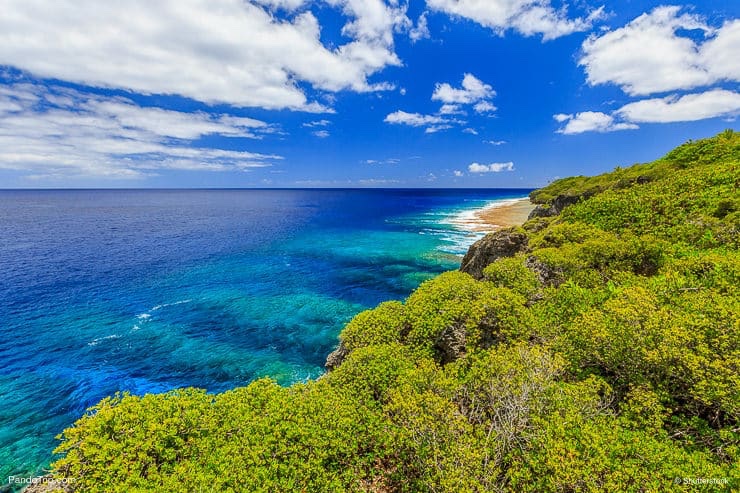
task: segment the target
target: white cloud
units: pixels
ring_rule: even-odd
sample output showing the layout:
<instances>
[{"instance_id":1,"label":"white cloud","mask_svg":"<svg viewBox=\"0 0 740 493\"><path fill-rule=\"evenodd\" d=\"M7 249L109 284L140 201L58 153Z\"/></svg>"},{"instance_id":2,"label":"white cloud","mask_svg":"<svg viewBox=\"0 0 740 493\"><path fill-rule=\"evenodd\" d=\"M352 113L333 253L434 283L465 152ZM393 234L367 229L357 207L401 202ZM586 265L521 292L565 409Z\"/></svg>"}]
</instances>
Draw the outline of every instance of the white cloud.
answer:
<instances>
[{"instance_id":1,"label":"white cloud","mask_svg":"<svg viewBox=\"0 0 740 493\"><path fill-rule=\"evenodd\" d=\"M505 171L514 171L514 163L512 162L497 163L485 164L481 164L474 162L468 166L468 171L472 173L495 173Z\"/></svg>"},{"instance_id":2,"label":"white cloud","mask_svg":"<svg viewBox=\"0 0 740 493\"><path fill-rule=\"evenodd\" d=\"M556 131L563 134L577 134L590 131L605 132L638 128L637 123L660 123L687 122L720 117L734 117L740 114L740 93L721 89L714 89L701 93L687 94L682 96L672 95L665 97L640 100L625 105L610 114L588 111L575 114L558 114L553 116L555 120L566 125Z\"/></svg>"},{"instance_id":3,"label":"white cloud","mask_svg":"<svg viewBox=\"0 0 740 493\"><path fill-rule=\"evenodd\" d=\"M487 101L483 101L479 102L474 105L474 110L478 113L489 113L494 111L498 108L491 103Z\"/></svg>"},{"instance_id":4,"label":"white cloud","mask_svg":"<svg viewBox=\"0 0 740 493\"><path fill-rule=\"evenodd\" d=\"M449 83L437 83L432 96L432 101L440 101L446 104L470 104L486 100L494 97L496 93L490 85L484 83L473 75L469 73L465 73L463 79L461 88L453 88Z\"/></svg>"},{"instance_id":5,"label":"white cloud","mask_svg":"<svg viewBox=\"0 0 740 493\"><path fill-rule=\"evenodd\" d=\"M457 16L469 19L491 29L499 35L503 35L507 29L513 29L526 36L542 34L545 41L575 32L588 30L595 21L603 16L603 8L597 9L585 18L569 18L564 8L556 10L551 4L550 0L427 0L427 5L432 9L444 12L450 15Z\"/></svg>"},{"instance_id":6,"label":"white cloud","mask_svg":"<svg viewBox=\"0 0 740 493\"><path fill-rule=\"evenodd\" d=\"M715 37L707 41L702 45L700 56L705 62L705 67L711 78L715 80L727 80L736 81L740 80L740 58L737 54L740 49L740 19L735 19L726 22L717 32Z\"/></svg>"},{"instance_id":7,"label":"white cloud","mask_svg":"<svg viewBox=\"0 0 740 493\"><path fill-rule=\"evenodd\" d=\"M461 177L463 176L463 172L459 170L454 170L453 173L455 177Z\"/></svg>"},{"instance_id":8,"label":"white cloud","mask_svg":"<svg viewBox=\"0 0 740 493\"><path fill-rule=\"evenodd\" d=\"M398 124L402 124L417 127L444 123L447 120L437 115L424 115L417 113L410 113L399 110L386 116L384 120L387 123Z\"/></svg>"},{"instance_id":9,"label":"white cloud","mask_svg":"<svg viewBox=\"0 0 740 493\"><path fill-rule=\"evenodd\" d=\"M483 142L491 145L498 146L508 143L504 140L484 140Z\"/></svg>"},{"instance_id":10,"label":"white cloud","mask_svg":"<svg viewBox=\"0 0 740 493\"><path fill-rule=\"evenodd\" d=\"M6 100L0 100L0 117L5 113L17 112L22 110L22 106L15 102Z\"/></svg>"},{"instance_id":11,"label":"white cloud","mask_svg":"<svg viewBox=\"0 0 740 493\"><path fill-rule=\"evenodd\" d=\"M308 122L307 122L301 125L304 127L311 128L319 127L323 127L327 126L331 124L331 121L324 119L320 120L319 120Z\"/></svg>"},{"instance_id":12,"label":"white cloud","mask_svg":"<svg viewBox=\"0 0 740 493\"><path fill-rule=\"evenodd\" d=\"M465 114L465 111L461 109L461 106L456 104L443 104L438 112L438 113L442 115L446 115Z\"/></svg>"},{"instance_id":13,"label":"white cloud","mask_svg":"<svg viewBox=\"0 0 740 493\"><path fill-rule=\"evenodd\" d=\"M567 122L565 126L556 132L566 134L576 134L593 131L600 132L609 132L621 130L638 129L637 125L630 123L616 122L613 116L600 112L587 111L578 113L575 115L565 115L563 114L555 115L554 118L561 123Z\"/></svg>"},{"instance_id":14,"label":"white cloud","mask_svg":"<svg viewBox=\"0 0 740 493\"><path fill-rule=\"evenodd\" d=\"M151 107L147 108L136 106L125 100L91 99L82 101L80 105L70 109L88 111L93 114L114 119L124 128L138 128L161 136L180 139L196 139L207 134L216 134L228 136L258 138L251 130L268 127L265 122L247 118L241 118L222 115L216 119L211 115L200 112L192 113L186 113Z\"/></svg>"},{"instance_id":15,"label":"white cloud","mask_svg":"<svg viewBox=\"0 0 740 493\"><path fill-rule=\"evenodd\" d=\"M372 40L383 46L393 46L393 32L409 29L411 22L406 15L406 5L399 6L397 0L391 0L389 4L382 0L324 0L327 4L337 7L341 7L345 15L354 19L343 26L342 33L347 36L364 41Z\"/></svg>"},{"instance_id":16,"label":"white cloud","mask_svg":"<svg viewBox=\"0 0 740 493\"><path fill-rule=\"evenodd\" d=\"M367 186L371 187L374 186L383 185L396 184L401 182L399 180L391 179L384 179L371 178L367 179L361 179L357 180L357 184L363 186Z\"/></svg>"},{"instance_id":17,"label":"white cloud","mask_svg":"<svg viewBox=\"0 0 740 493\"><path fill-rule=\"evenodd\" d=\"M401 160L397 158L389 158L382 160L368 159L363 162L366 164L373 165L378 164L382 165L383 164L394 165L400 163Z\"/></svg>"},{"instance_id":18,"label":"white cloud","mask_svg":"<svg viewBox=\"0 0 740 493\"><path fill-rule=\"evenodd\" d=\"M719 89L715 89L704 93L688 94L681 97L673 96L643 100L627 104L615 112L624 119L633 122L658 122L662 123L671 122L682 122L693 121L717 117L737 115L740 111L740 93Z\"/></svg>"},{"instance_id":19,"label":"white cloud","mask_svg":"<svg viewBox=\"0 0 740 493\"><path fill-rule=\"evenodd\" d=\"M440 125L434 125L430 126L425 129L425 133L428 134L436 133L440 131L447 130L451 128L453 128L453 126L448 124L442 124Z\"/></svg>"},{"instance_id":20,"label":"white cloud","mask_svg":"<svg viewBox=\"0 0 740 493\"><path fill-rule=\"evenodd\" d=\"M393 48L393 32L407 27L405 8L392 1L390 6L381 0L326 0L349 18L342 31L351 40L333 49L321 43L319 22L309 10L297 13L289 20L279 20L261 6L240 0L161 0L154 2L145 0L53 2L41 0L4 0L0 20L0 65L9 65L29 72L39 77L57 79L98 87L123 89L148 94L176 94L210 104L224 103L240 107L286 108L307 111L326 111L326 107L308 100L299 82L324 91L368 91L389 89L388 83L370 84L367 79L387 66L401 64ZM297 0L263 0L262 4L293 10L304 3Z\"/></svg>"},{"instance_id":21,"label":"white cloud","mask_svg":"<svg viewBox=\"0 0 740 493\"><path fill-rule=\"evenodd\" d=\"M478 131L472 128L467 128L463 129L463 132L466 133L473 135L478 135Z\"/></svg>"},{"instance_id":22,"label":"white cloud","mask_svg":"<svg viewBox=\"0 0 740 493\"><path fill-rule=\"evenodd\" d=\"M497 94L490 85L484 83L470 73L466 73L463 77L461 88L452 87L449 83L437 83L431 97L432 101L439 101L443 103L436 115L424 115L417 113L408 113L400 110L388 115L384 121L388 123L399 123L414 126L426 126L425 133L429 134L448 129L456 125L467 125L466 121L459 118L453 118L452 115L466 115L463 105L473 105L473 109L479 113L486 113L494 111L496 107L488 100ZM471 133L474 129L468 128L463 131Z\"/></svg>"},{"instance_id":23,"label":"white cloud","mask_svg":"<svg viewBox=\"0 0 740 493\"><path fill-rule=\"evenodd\" d=\"M409 37L412 42L416 42L422 39L430 38L430 33L428 28L427 13L423 12L418 19L416 26L410 29L409 33Z\"/></svg>"},{"instance_id":24,"label":"white cloud","mask_svg":"<svg viewBox=\"0 0 740 493\"><path fill-rule=\"evenodd\" d=\"M592 34L582 45L583 54L579 61L586 71L588 83L592 85L613 83L630 95L644 95L713 84L719 81L740 81L740 56L736 55L740 47L740 20L727 21L720 29L710 28L698 15L680 14L681 6L663 6L641 15L623 27L598 36ZM699 31L705 38L703 44L686 35L687 31Z\"/></svg>"},{"instance_id":25,"label":"white cloud","mask_svg":"<svg viewBox=\"0 0 740 493\"><path fill-rule=\"evenodd\" d=\"M140 178L164 169L217 171L240 170L268 166L281 156L198 146L197 140L208 135L257 138L276 129L266 123L255 119L203 113L185 113L150 107L142 107L125 98L107 98L63 88L46 88L37 85L16 84L4 86L0 92L0 106L16 106L12 111L3 113L0 118L0 168L24 171L28 177L46 178L93 177L122 178Z\"/></svg>"},{"instance_id":26,"label":"white cloud","mask_svg":"<svg viewBox=\"0 0 740 493\"><path fill-rule=\"evenodd\" d=\"M254 2L262 5L269 8L274 9L282 9L288 11L294 11L298 9L307 3L307 0L253 0Z\"/></svg>"},{"instance_id":27,"label":"white cloud","mask_svg":"<svg viewBox=\"0 0 740 493\"><path fill-rule=\"evenodd\" d=\"M319 138L326 138L330 136L330 135L329 131L325 130L320 130L312 132L313 135Z\"/></svg>"}]
</instances>

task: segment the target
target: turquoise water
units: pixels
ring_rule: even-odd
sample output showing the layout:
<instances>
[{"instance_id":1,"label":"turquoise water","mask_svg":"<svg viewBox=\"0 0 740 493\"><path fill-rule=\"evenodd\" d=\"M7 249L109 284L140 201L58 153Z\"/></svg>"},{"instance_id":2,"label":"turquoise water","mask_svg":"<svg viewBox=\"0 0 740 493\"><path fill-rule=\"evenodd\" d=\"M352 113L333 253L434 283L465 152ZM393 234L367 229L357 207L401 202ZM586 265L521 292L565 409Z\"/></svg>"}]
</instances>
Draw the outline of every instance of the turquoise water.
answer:
<instances>
[{"instance_id":1,"label":"turquoise water","mask_svg":"<svg viewBox=\"0 0 740 493\"><path fill-rule=\"evenodd\" d=\"M402 299L425 279L459 266L460 256L480 234L462 230L454 218L495 201L527 195L528 190L174 190L72 191L0 191L0 378L0 476L40 474L50 461L56 435L102 397L124 390L139 394L195 385L216 393L267 375L284 384L318 377L343 325L360 311L390 299Z\"/></svg>"}]
</instances>

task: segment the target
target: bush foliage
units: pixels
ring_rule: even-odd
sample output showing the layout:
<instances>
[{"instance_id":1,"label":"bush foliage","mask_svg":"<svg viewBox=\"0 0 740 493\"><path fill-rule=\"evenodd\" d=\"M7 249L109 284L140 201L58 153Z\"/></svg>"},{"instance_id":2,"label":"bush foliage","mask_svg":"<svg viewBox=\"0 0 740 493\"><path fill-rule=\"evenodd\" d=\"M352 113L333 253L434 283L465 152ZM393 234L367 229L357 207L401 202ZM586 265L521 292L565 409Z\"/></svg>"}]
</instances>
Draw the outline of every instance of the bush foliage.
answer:
<instances>
[{"instance_id":1,"label":"bush foliage","mask_svg":"<svg viewBox=\"0 0 740 493\"><path fill-rule=\"evenodd\" d=\"M118 395L104 400L62 433L54 475L77 478L77 491L328 491L489 492L634 491L737 490L740 486L740 259L738 252L740 135L729 130L713 138L684 144L659 160L592 177L567 178L531 194L533 202L548 203L563 195L582 198L555 217L533 219L522 228L529 237L528 251L487 265L481 282L462 272L448 272L422 284L405 302L388 302L356 316L339 336L348 354L341 365L318 380L283 388L268 379L216 395L190 388L157 395ZM687 486L684 478L716 478L719 484Z\"/></svg>"}]
</instances>

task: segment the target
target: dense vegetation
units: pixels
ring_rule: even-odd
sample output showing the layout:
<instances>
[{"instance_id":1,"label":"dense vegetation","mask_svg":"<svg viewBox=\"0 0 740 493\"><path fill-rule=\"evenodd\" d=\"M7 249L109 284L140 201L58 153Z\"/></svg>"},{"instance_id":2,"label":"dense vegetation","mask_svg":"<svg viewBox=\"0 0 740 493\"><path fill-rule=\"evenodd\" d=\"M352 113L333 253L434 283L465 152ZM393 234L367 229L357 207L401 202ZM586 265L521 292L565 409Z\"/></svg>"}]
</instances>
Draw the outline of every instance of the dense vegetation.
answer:
<instances>
[{"instance_id":1,"label":"dense vegetation","mask_svg":"<svg viewBox=\"0 0 740 493\"><path fill-rule=\"evenodd\" d=\"M344 362L319 380L284 388L267 379L216 396L194 388L147 396L119 395L102 401L62 435L54 475L75 478L78 491L408 491L412 492L555 491L642 491L729 490L740 487L740 256L738 249L740 222L740 134L729 130L713 138L684 144L659 160L597 176L563 179L531 194L534 202L545 203L564 195L583 198L557 216L533 218L522 227L528 238L526 250L488 265L480 281L463 272L449 272L421 285L404 303L390 301L357 316L341 334Z\"/></svg>"}]
</instances>

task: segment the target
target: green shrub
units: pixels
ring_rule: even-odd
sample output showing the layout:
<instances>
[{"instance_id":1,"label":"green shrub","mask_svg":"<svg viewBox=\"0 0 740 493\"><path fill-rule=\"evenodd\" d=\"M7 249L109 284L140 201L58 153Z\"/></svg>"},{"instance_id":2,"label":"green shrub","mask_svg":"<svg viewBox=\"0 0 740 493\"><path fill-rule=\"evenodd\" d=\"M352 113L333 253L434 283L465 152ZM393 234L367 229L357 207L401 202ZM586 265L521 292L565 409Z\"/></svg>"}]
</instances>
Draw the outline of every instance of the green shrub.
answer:
<instances>
[{"instance_id":1,"label":"green shrub","mask_svg":"<svg viewBox=\"0 0 740 493\"><path fill-rule=\"evenodd\" d=\"M613 239L613 235L609 235L597 227L581 222L555 222L546 229L538 233L533 235L529 243L529 247L533 249L559 247L569 243L581 243L590 239Z\"/></svg>"},{"instance_id":2,"label":"green shrub","mask_svg":"<svg viewBox=\"0 0 740 493\"><path fill-rule=\"evenodd\" d=\"M670 283L672 290L696 290L700 288L712 289L724 294L737 296L738 289L740 289L740 252L736 251L693 251L681 258L672 259L662 270L664 274L663 282Z\"/></svg>"},{"instance_id":3,"label":"green shrub","mask_svg":"<svg viewBox=\"0 0 740 493\"><path fill-rule=\"evenodd\" d=\"M390 344L386 345L368 346L354 350L341 365L325 377L330 384L347 390L357 398L365 402L371 401L385 402L387 393L390 389L394 387L399 376L414 367L414 360L410 352L406 347L399 344Z\"/></svg>"},{"instance_id":4,"label":"green shrub","mask_svg":"<svg viewBox=\"0 0 740 493\"><path fill-rule=\"evenodd\" d=\"M457 342L464 348L486 347L499 342L525 337L530 333L532 322L531 316L525 307L526 301L524 297L506 288L498 288L490 284L477 281L467 274L459 272L448 272L422 284L407 300L406 309L411 327L406 340L409 345L417 349L420 353L438 358L442 357L439 352L440 342L457 338Z\"/></svg>"},{"instance_id":5,"label":"green shrub","mask_svg":"<svg viewBox=\"0 0 740 493\"><path fill-rule=\"evenodd\" d=\"M732 480L730 467L717 465L708 454L701 452L689 452L671 442L665 435L656 436L649 432L637 431L621 426L619 420L605 415L591 420L574 420L570 415L567 420L555 415L543 425L544 430L533 445L522 454L512 459L512 463L508 470L509 491L543 492L581 491L586 492L620 491L629 492L656 491L681 491L690 486L675 482L677 478L712 478ZM720 490L729 486L720 484Z\"/></svg>"},{"instance_id":6,"label":"green shrub","mask_svg":"<svg viewBox=\"0 0 740 493\"><path fill-rule=\"evenodd\" d=\"M718 427L730 422L736 422L740 417L740 377L737 370L740 365L740 315L740 304L737 300L709 292L693 291L680 291L667 302L661 302L656 295L642 287L636 286L623 289L602 305L591 309L578 316L569 327L563 330L556 344L566 355L574 373L582 375L593 373L601 375L623 395L632 386L648 386L661 396L663 404L681 413L704 417Z\"/></svg>"},{"instance_id":7,"label":"green shrub","mask_svg":"<svg viewBox=\"0 0 740 493\"><path fill-rule=\"evenodd\" d=\"M498 259L483 270L484 279L492 283L497 287L510 289L514 292L528 298L534 295L540 287L538 280L535 274L524 265L525 257L519 256Z\"/></svg>"},{"instance_id":8,"label":"green shrub","mask_svg":"<svg viewBox=\"0 0 740 493\"><path fill-rule=\"evenodd\" d=\"M184 390L140 397L125 395L105 400L63 434L63 441L58 450L67 454L53 466L62 474L79 479L75 486L81 491L276 491L361 491L363 483L379 475L385 460L392 462L385 454L393 449L387 445L394 435L392 424L377 413L322 382L283 388L263 379L243 388L213 396L199 390Z\"/></svg>"},{"instance_id":9,"label":"green shrub","mask_svg":"<svg viewBox=\"0 0 740 493\"><path fill-rule=\"evenodd\" d=\"M481 444L481 437L474 426L458 411L458 406L451 399L457 382L445 374L432 361L426 360L413 371L406 373L391 392L386 411L400 431L398 445L402 459L398 464L400 475L403 479L400 491L419 491L464 492L483 491L500 473L495 463L486 461L487 451Z\"/></svg>"},{"instance_id":10,"label":"green shrub","mask_svg":"<svg viewBox=\"0 0 740 493\"><path fill-rule=\"evenodd\" d=\"M400 342L402 332L407 323L403 304L397 301L383 302L374 309L364 311L355 316L347 325L340 335L340 339L345 347L350 351L365 346Z\"/></svg>"},{"instance_id":11,"label":"green shrub","mask_svg":"<svg viewBox=\"0 0 740 493\"><path fill-rule=\"evenodd\" d=\"M665 243L646 236L638 237L628 234L618 236L601 232L601 235L593 235L589 238L582 236L580 242L561 242L558 247L550 246L533 250L531 257L542 266L541 270L548 273L549 279L548 283L556 286L568 280L575 282L583 286L594 288L607 283L624 272L647 276L657 273L665 261ZM554 241L559 242L563 239L558 235L560 239ZM542 244L546 244L544 237Z\"/></svg>"}]
</instances>

